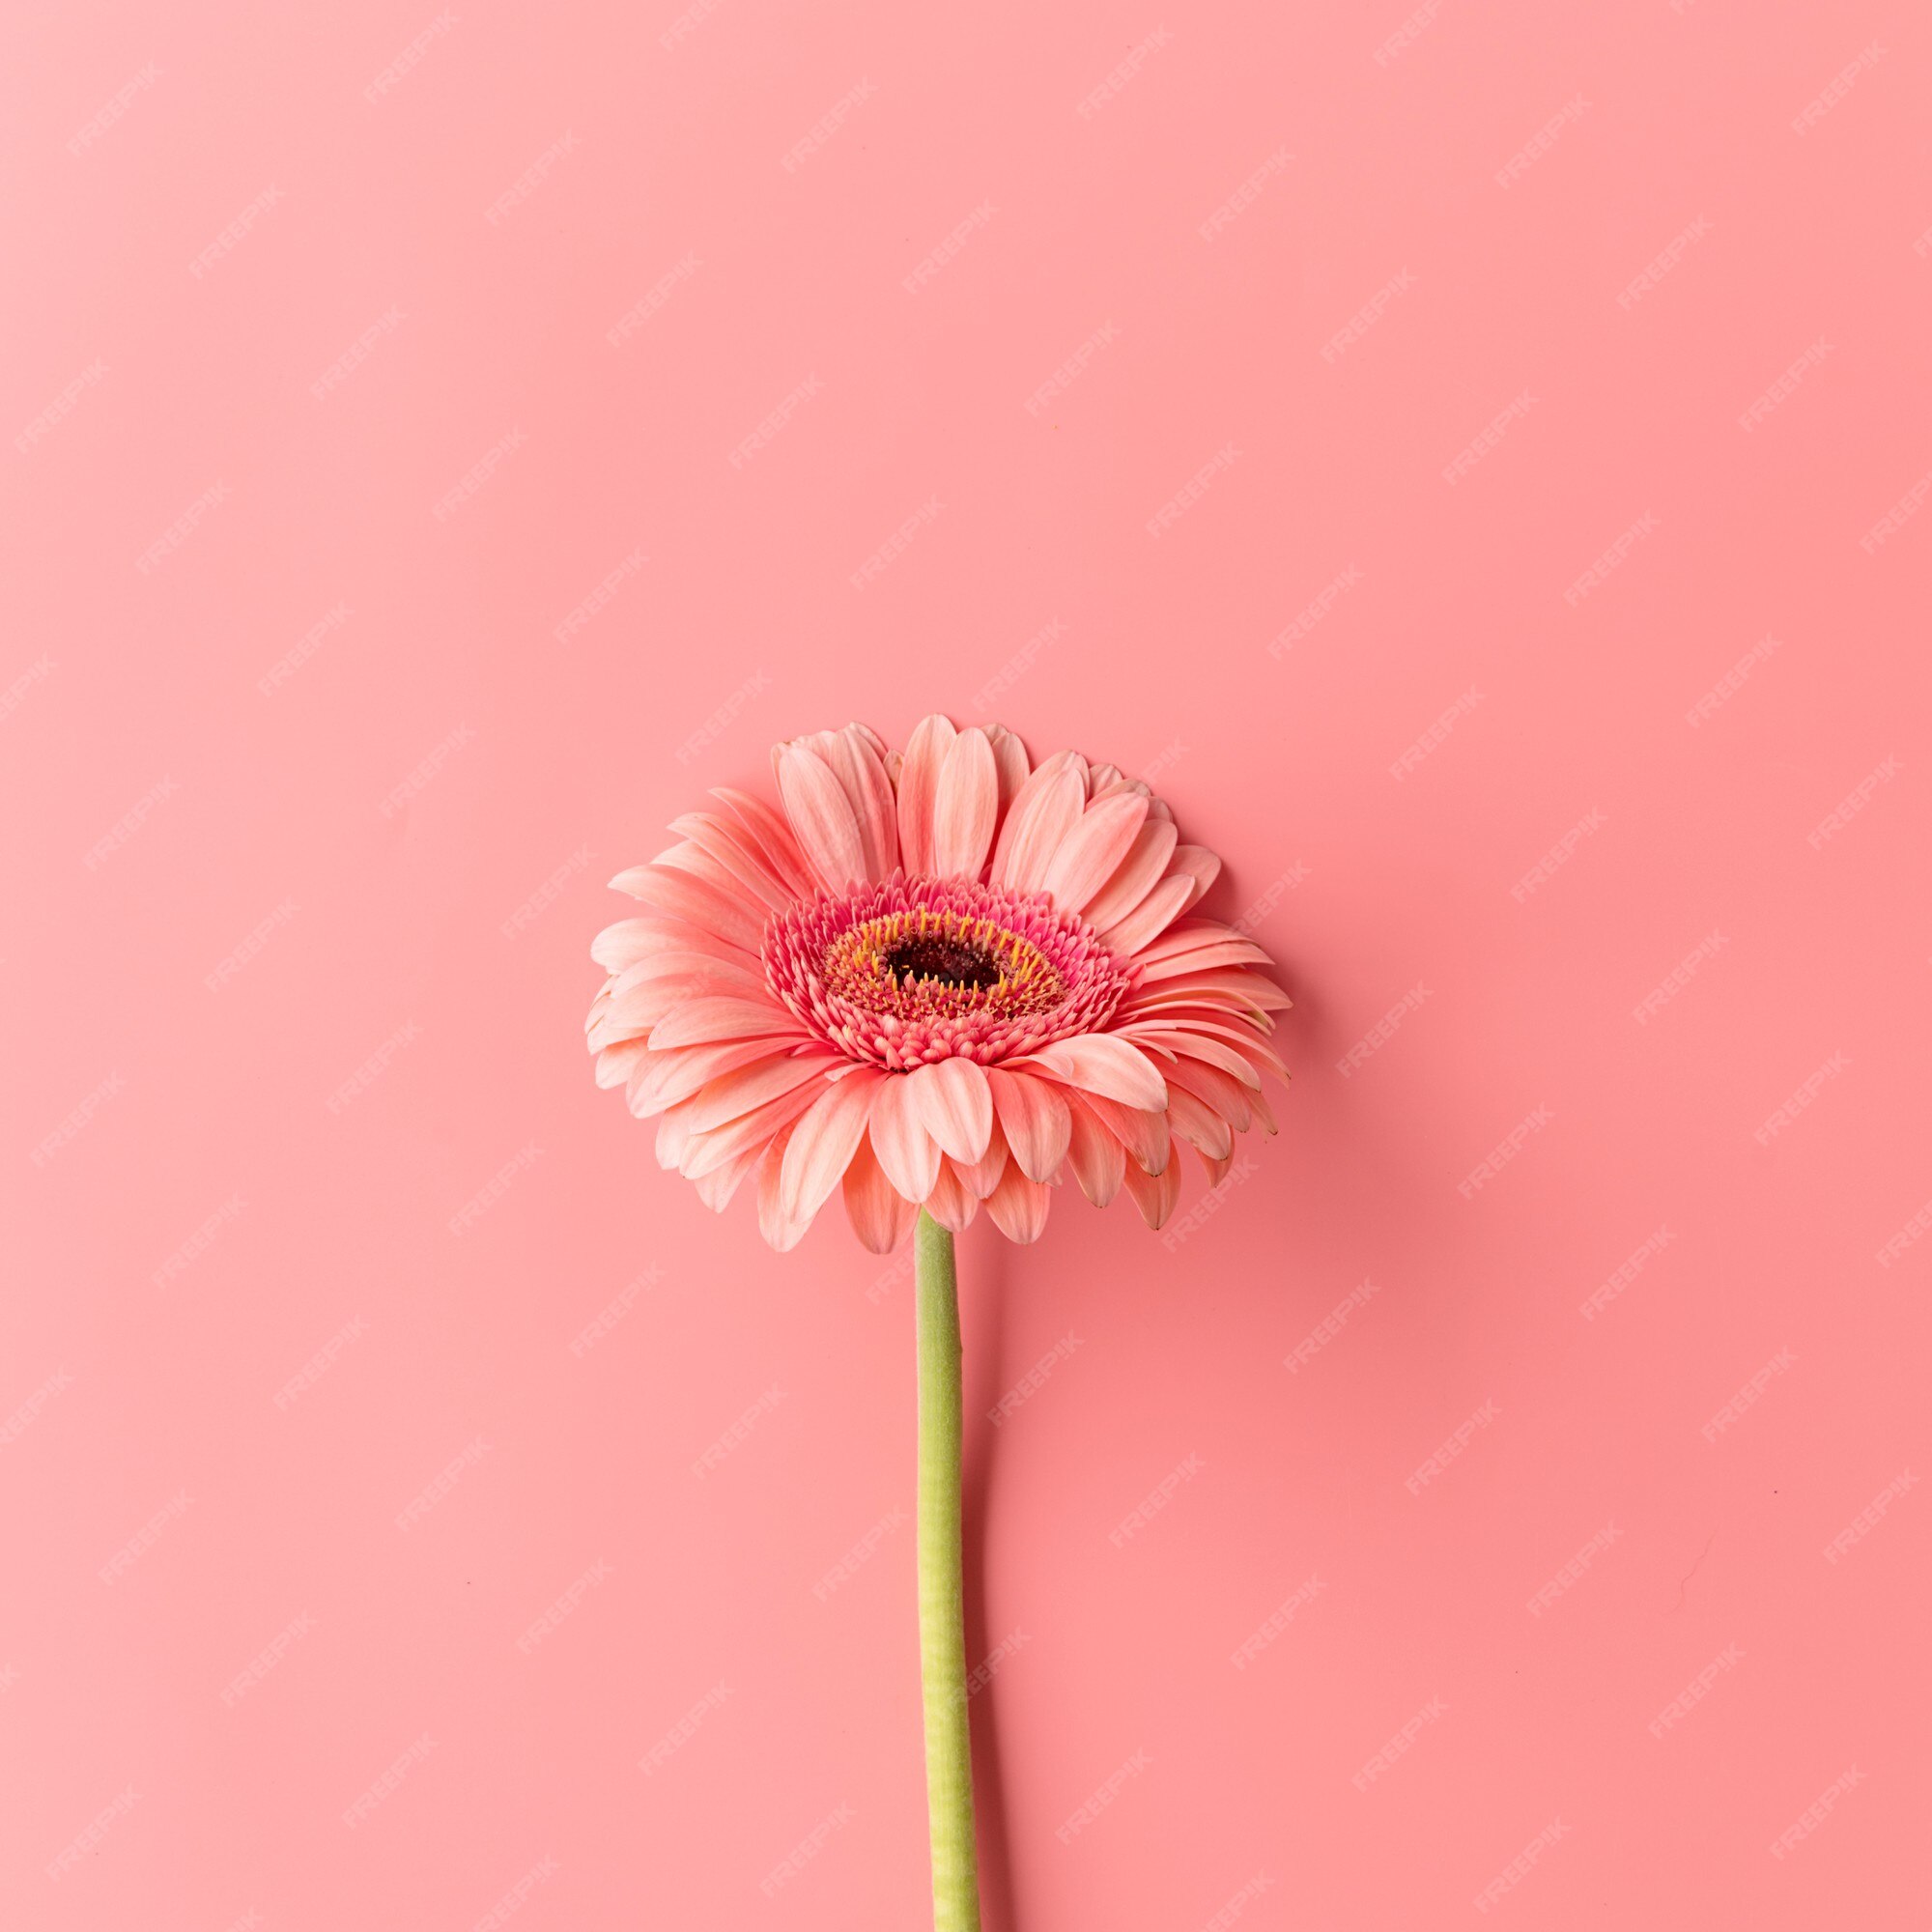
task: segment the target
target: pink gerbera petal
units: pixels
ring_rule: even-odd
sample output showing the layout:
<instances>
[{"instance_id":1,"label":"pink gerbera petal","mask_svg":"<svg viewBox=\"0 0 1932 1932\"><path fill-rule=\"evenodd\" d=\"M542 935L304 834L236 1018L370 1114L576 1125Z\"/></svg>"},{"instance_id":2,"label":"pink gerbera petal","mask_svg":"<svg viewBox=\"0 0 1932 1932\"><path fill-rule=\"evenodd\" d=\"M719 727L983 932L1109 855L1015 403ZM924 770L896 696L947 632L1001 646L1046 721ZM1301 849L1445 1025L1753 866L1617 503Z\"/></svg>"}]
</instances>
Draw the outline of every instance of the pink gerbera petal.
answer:
<instances>
[{"instance_id":1,"label":"pink gerbera petal","mask_svg":"<svg viewBox=\"0 0 1932 1932\"><path fill-rule=\"evenodd\" d=\"M898 836L901 859L908 873L916 877L933 875L933 819L939 776L957 732L949 719L936 715L923 719L910 735L898 776L896 791Z\"/></svg>"},{"instance_id":2,"label":"pink gerbera petal","mask_svg":"<svg viewBox=\"0 0 1932 1932\"><path fill-rule=\"evenodd\" d=\"M1169 1156L1158 1174L1150 1174L1131 1161L1124 1171L1124 1184L1150 1229L1159 1230L1170 1217L1179 1197L1179 1164Z\"/></svg>"},{"instance_id":3,"label":"pink gerbera petal","mask_svg":"<svg viewBox=\"0 0 1932 1932\"><path fill-rule=\"evenodd\" d=\"M1085 907L1085 917L1098 930L1105 932L1136 908L1162 877L1178 841L1173 824L1151 814L1136 833L1132 843L1113 874Z\"/></svg>"},{"instance_id":4,"label":"pink gerbera petal","mask_svg":"<svg viewBox=\"0 0 1932 1932\"><path fill-rule=\"evenodd\" d=\"M1118 954L1131 958L1143 945L1155 937L1190 904L1195 882L1192 874L1184 873L1165 876L1127 914L1101 933L1102 942Z\"/></svg>"},{"instance_id":5,"label":"pink gerbera petal","mask_svg":"<svg viewBox=\"0 0 1932 1932\"><path fill-rule=\"evenodd\" d=\"M1253 1110L1250 1095L1244 1083L1217 1066L1188 1056L1179 1056L1167 1075L1171 1101L1177 1087L1197 1097L1225 1119L1236 1132L1245 1132L1252 1123Z\"/></svg>"},{"instance_id":6,"label":"pink gerbera petal","mask_svg":"<svg viewBox=\"0 0 1932 1932\"><path fill-rule=\"evenodd\" d=\"M833 770L817 753L800 744L779 748L778 780L785 812L806 857L824 888L837 894L865 878L866 865L856 811Z\"/></svg>"},{"instance_id":7,"label":"pink gerbera petal","mask_svg":"<svg viewBox=\"0 0 1932 1932\"><path fill-rule=\"evenodd\" d=\"M989 740L977 726L957 734L947 753L934 796L932 869L937 877L977 880L991 849L999 807L999 773Z\"/></svg>"},{"instance_id":8,"label":"pink gerbera petal","mask_svg":"<svg viewBox=\"0 0 1932 1932\"><path fill-rule=\"evenodd\" d=\"M874 1253L886 1254L895 1248L910 1231L917 1209L914 1202L905 1198L887 1177L870 1146L862 1141L855 1149L842 1181L843 1198L849 1220L862 1244Z\"/></svg>"},{"instance_id":9,"label":"pink gerbera petal","mask_svg":"<svg viewBox=\"0 0 1932 1932\"><path fill-rule=\"evenodd\" d=\"M737 999L776 1010L760 976L697 954L660 954L633 969L616 983L604 1017L608 1027L648 1033L675 1009L700 997Z\"/></svg>"},{"instance_id":10,"label":"pink gerbera petal","mask_svg":"<svg viewBox=\"0 0 1932 1932\"><path fill-rule=\"evenodd\" d=\"M1171 1140L1166 1110L1139 1110L1090 1093L1082 1097L1094 1117L1124 1147L1131 1165L1152 1174L1163 1170L1169 1159Z\"/></svg>"},{"instance_id":11,"label":"pink gerbera petal","mask_svg":"<svg viewBox=\"0 0 1932 1932\"><path fill-rule=\"evenodd\" d=\"M1217 942L1196 946L1184 952L1152 956L1153 948L1163 945L1166 935L1136 954L1143 985L1202 971L1237 966L1267 965L1267 955L1257 946L1234 936Z\"/></svg>"},{"instance_id":12,"label":"pink gerbera petal","mask_svg":"<svg viewBox=\"0 0 1932 1932\"><path fill-rule=\"evenodd\" d=\"M635 1039L603 1049L598 1055L595 1072L596 1084L601 1088L626 1086L637 1066L648 1050L647 1043L640 1039Z\"/></svg>"},{"instance_id":13,"label":"pink gerbera petal","mask_svg":"<svg viewBox=\"0 0 1932 1932\"><path fill-rule=\"evenodd\" d=\"M769 1245L781 1252L795 1246L806 1231L807 1221L787 1221L781 1209L781 1191L784 1155L796 1122L783 1126L766 1146L757 1165L758 1190L757 1199L760 1233Z\"/></svg>"},{"instance_id":14,"label":"pink gerbera petal","mask_svg":"<svg viewBox=\"0 0 1932 1932\"><path fill-rule=\"evenodd\" d=\"M857 876L868 883L880 883L891 876L898 864L896 810L893 788L881 756L869 735L854 724L841 732L827 734L827 742L815 747L833 771L851 807L858 833L861 869Z\"/></svg>"},{"instance_id":15,"label":"pink gerbera petal","mask_svg":"<svg viewBox=\"0 0 1932 1932\"><path fill-rule=\"evenodd\" d=\"M979 1200L984 1201L996 1187L1009 1161L1009 1151L1003 1138L995 1131L983 1155L976 1162L968 1164L954 1163L962 1179Z\"/></svg>"},{"instance_id":16,"label":"pink gerbera petal","mask_svg":"<svg viewBox=\"0 0 1932 1932\"><path fill-rule=\"evenodd\" d=\"M1166 1103L1163 1079L1148 1056L1127 1039L1113 1034L1093 1034L1043 1044L1022 1063L1040 1065L1069 1086L1135 1108L1157 1109Z\"/></svg>"},{"instance_id":17,"label":"pink gerbera petal","mask_svg":"<svg viewBox=\"0 0 1932 1932\"><path fill-rule=\"evenodd\" d=\"M1204 1153L1216 1160L1226 1159L1232 1156L1233 1125L1208 1103L1180 1084L1170 1085L1167 1116L1173 1134L1198 1148Z\"/></svg>"},{"instance_id":18,"label":"pink gerbera petal","mask_svg":"<svg viewBox=\"0 0 1932 1932\"><path fill-rule=\"evenodd\" d=\"M786 1223L801 1219L808 1224L837 1185L864 1136L879 1082L886 1077L873 1068L861 1068L823 1091L800 1119L787 1145L781 1186L780 1210Z\"/></svg>"},{"instance_id":19,"label":"pink gerbera petal","mask_svg":"<svg viewBox=\"0 0 1932 1932\"><path fill-rule=\"evenodd\" d=\"M715 813L696 812L682 815L670 828L708 855L745 890L755 895L768 912L781 910L792 900L794 893L753 838Z\"/></svg>"},{"instance_id":20,"label":"pink gerbera petal","mask_svg":"<svg viewBox=\"0 0 1932 1932\"><path fill-rule=\"evenodd\" d=\"M1051 1188L1030 1178L1015 1164L1009 1164L985 1203L988 1214L1008 1238L1021 1244L1034 1242L1043 1231L1051 1201Z\"/></svg>"},{"instance_id":21,"label":"pink gerbera petal","mask_svg":"<svg viewBox=\"0 0 1932 1932\"><path fill-rule=\"evenodd\" d=\"M1229 1075L1247 1087L1258 1088L1261 1076L1243 1055L1224 1041L1194 1028L1162 1028L1150 1023L1137 1023L1122 1029L1122 1037L1132 1038L1143 1047L1204 1062Z\"/></svg>"},{"instance_id":22,"label":"pink gerbera petal","mask_svg":"<svg viewBox=\"0 0 1932 1932\"><path fill-rule=\"evenodd\" d=\"M728 787L719 787L710 794L727 806L776 872L783 879L795 896L809 895L817 885L793 831L781 812L768 802Z\"/></svg>"},{"instance_id":23,"label":"pink gerbera petal","mask_svg":"<svg viewBox=\"0 0 1932 1932\"><path fill-rule=\"evenodd\" d=\"M1016 734L996 723L982 726L993 749L999 782L998 808L1003 820L1020 787L1030 775L1031 766L1025 746Z\"/></svg>"},{"instance_id":24,"label":"pink gerbera petal","mask_svg":"<svg viewBox=\"0 0 1932 1932\"><path fill-rule=\"evenodd\" d=\"M1049 860L1041 889L1067 911L1083 912L1128 853L1148 814L1147 797L1124 789L1091 804Z\"/></svg>"},{"instance_id":25,"label":"pink gerbera petal","mask_svg":"<svg viewBox=\"0 0 1932 1932\"><path fill-rule=\"evenodd\" d=\"M689 1047L648 1051L634 1067L627 1094L633 1114L645 1119L694 1096L709 1080L732 1069L790 1052L797 1042L770 1036L748 1038L708 1039Z\"/></svg>"},{"instance_id":26,"label":"pink gerbera petal","mask_svg":"<svg viewBox=\"0 0 1932 1932\"><path fill-rule=\"evenodd\" d=\"M681 1147L675 1165L688 1179L696 1179L724 1165L749 1150L765 1144L777 1131L809 1111L825 1091L822 1080L783 1092L773 1098L705 1132L696 1125L705 1096L700 1094L670 1111L676 1115Z\"/></svg>"},{"instance_id":27,"label":"pink gerbera petal","mask_svg":"<svg viewBox=\"0 0 1932 1932\"><path fill-rule=\"evenodd\" d=\"M962 1234L972 1221L980 1204L979 1197L951 1159L942 1160L939 1176L923 1206L932 1218L951 1233Z\"/></svg>"},{"instance_id":28,"label":"pink gerbera petal","mask_svg":"<svg viewBox=\"0 0 1932 1932\"><path fill-rule=\"evenodd\" d=\"M870 1139L881 1165L894 1186L910 1201L922 1202L934 1188L942 1156L940 1149L923 1123L909 1076L895 1074L882 1086L875 1100L870 1125Z\"/></svg>"},{"instance_id":29,"label":"pink gerbera petal","mask_svg":"<svg viewBox=\"0 0 1932 1932\"><path fill-rule=\"evenodd\" d=\"M733 1121L800 1087L825 1080L831 1069L843 1067L845 1064L830 1053L819 1052L769 1058L726 1073L707 1083L695 1097L694 1125L700 1133Z\"/></svg>"},{"instance_id":30,"label":"pink gerbera petal","mask_svg":"<svg viewBox=\"0 0 1932 1932\"><path fill-rule=\"evenodd\" d=\"M692 1177L694 1187L702 1202L716 1213L724 1211L744 1180L756 1169L765 1152L765 1145L758 1145L748 1149L728 1162L700 1176Z\"/></svg>"},{"instance_id":31,"label":"pink gerbera petal","mask_svg":"<svg viewBox=\"0 0 1932 1932\"><path fill-rule=\"evenodd\" d=\"M764 921L746 900L688 872L657 865L633 867L611 881L611 885L709 934L754 953L761 943Z\"/></svg>"},{"instance_id":32,"label":"pink gerbera petal","mask_svg":"<svg viewBox=\"0 0 1932 1932\"><path fill-rule=\"evenodd\" d=\"M650 1037L654 1050L731 1038L782 1037L802 1039L808 1037L793 1017L768 999L715 996L685 1001L656 1025Z\"/></svg>"},{"instance_id":33,"label":"pink gerbera petal","mask_svg":"<svg viewBox=\"0 0 1932 1932\"><path fill-rule=\"evenodd\" d=\"M1070 753L1064 753L1037 768L1015 795L1003 826L993 861L992 882L1018 893L1037 892L1056 850L1081 817L1085 808L1085 772Z\"/></svg>"},{"instance_id":34,"label":"pink gerbera petal","mask_svg":"<svg viewBox=\"0 0 1932 1932\"><path fill-rule=\"evenodd\" d=\"M977 1161L985 1151L993 1125L992 1096L985 1073L976 1063L960 1058L952 1058L916 1068L906 1079L921 1121L942 1151L959 1162Z\"/></svg>"},{"instance_id":35,"label":"pink gerbera petal","mask_svg":"<svg viewBox=\"0 0 1932 1932\"><path fill-rule=\"evenodd\" d=\"M1122 1184L1127 1156L1123 1145L1078 1096L1069 1096L1069 1146L1067 1161L1082 1191L1093 1205L1103 1208L1113 1201Z\"/></svg>"},{"instance_id":36,"label":"pink gerbera petal","mask_svg":"<svg viewBox=\"0 0 1932 1932\"><path fill-rule=\"evenodd\" d=\"M1181 844L1177 846L1170 864L1170 875L1185 874L1192 882L1188 905L1198 903L1213 884L1223 866L1218 856L1206 848L1193 845Z\"/></svg>"},{"instance_id":37,"label":"pink gerbera petal","mask_svg":"<svg viewBox=\"0 0 1932 1932\"><path fill-rule=\"evenodd\" d=\"M641 919L631 919L618 922L605 928L593 940L590 951L592 959L611 974L620 973L645 956L651 949L655 934L661 929L664 923Z\"/></svg>"},{"instance_id":38,"label":"pink gerbera petal","mask_svg":"<svg viewBox=\"0 0 1932 1932\"><path fill-rule=\"evenodd\" d=\"M1070 1107L1062 1091L1050 1082L1023 1071L995 1066L985 1070L1000 1127L1019 1168L1036 1181L1049 1182L1065 1158L1071 1128Z\"/></svg>"}]
</instances>

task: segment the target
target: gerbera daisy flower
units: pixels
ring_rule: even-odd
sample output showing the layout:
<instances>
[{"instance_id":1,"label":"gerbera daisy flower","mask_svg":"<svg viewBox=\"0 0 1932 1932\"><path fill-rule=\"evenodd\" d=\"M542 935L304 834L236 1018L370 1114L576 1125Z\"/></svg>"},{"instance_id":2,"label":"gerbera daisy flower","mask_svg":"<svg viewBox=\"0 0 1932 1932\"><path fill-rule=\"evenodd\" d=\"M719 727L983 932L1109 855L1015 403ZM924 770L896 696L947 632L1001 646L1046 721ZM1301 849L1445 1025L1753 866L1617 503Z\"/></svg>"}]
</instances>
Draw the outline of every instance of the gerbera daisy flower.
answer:
<instances>
[{"instance_id":1,"label":"gerbera daisy flower","mask_svg":"<svg viewBox=\"0 0 1932 1932\"><path fill-rule=\"evenodd\" d=\"M1054 1187L1068 1178L1098 1207L1125 1188L1151 1228L1166 1221L1179 1195L1179 1142L1196 1148L1212 1181L1228 1171L1235 1133L1274 1128L1261 1076L1288 1077L1267 1037L1288 998L1264 971L1268 955L1236 928L1192 914L1221 868L1212 852L1180 841L1169 809L1142 782L1068 750L1033 766L1018 736L997 724L961 729L937 714L919 723L901 754L859 724L774 747L775 801L724 787L670 827L678 842L611 882L650 908L601 932L591 953L610 975L588 1016L599 1085L625 1088L633 1114L658 1120L657 1155L720 1210L754 1174L761 1233L778 1249L793 1247L837 1188L862 1242L884 1253L905 1237L921 1206L947 1231L961 1232L982 1204L1005 1236L1024 1243L1040 1235Z\"/></svg>"}]
</instances>

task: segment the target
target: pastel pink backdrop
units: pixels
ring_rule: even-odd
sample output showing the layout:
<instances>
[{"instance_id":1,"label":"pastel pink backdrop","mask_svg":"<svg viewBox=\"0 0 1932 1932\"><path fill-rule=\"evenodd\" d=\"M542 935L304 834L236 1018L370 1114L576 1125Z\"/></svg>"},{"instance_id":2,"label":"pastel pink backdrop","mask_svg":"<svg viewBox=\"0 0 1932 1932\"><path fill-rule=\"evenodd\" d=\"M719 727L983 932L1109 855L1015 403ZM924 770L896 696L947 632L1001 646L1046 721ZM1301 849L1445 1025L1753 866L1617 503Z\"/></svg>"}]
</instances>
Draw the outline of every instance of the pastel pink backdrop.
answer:
<instances>
[{"instance_id":1,"label":"pastel pink backdrop","mask_svg":"<svg viewBox=\"0 0 1932 1932\"><path fill-rule=\"evenodd\" d=\"M858 718L895 737L932 707L1151 773L1189 833L1228 859L1210 910L1254 916L1293 994L1283 1133L1174 1241L1064 1198L1037 1248L963 1240L977 1735L989 1928L1873 1927L1925 1924L1927 1501L1927 670L1932 28L1910 5L1213 6L1172 13L694 4L277 11L198 0L20 17L6 79L10 591L4 663L10 1282L0 1325L5 1923L38 1932L373 1927L917 1926L926 1906L911 1541L912 1336L907 1275L862 1253L835 1208L789 1257L666 1175L580 1046L608 879L712 783L761 781L773 738Z\"/></svg>"}]
</instances>

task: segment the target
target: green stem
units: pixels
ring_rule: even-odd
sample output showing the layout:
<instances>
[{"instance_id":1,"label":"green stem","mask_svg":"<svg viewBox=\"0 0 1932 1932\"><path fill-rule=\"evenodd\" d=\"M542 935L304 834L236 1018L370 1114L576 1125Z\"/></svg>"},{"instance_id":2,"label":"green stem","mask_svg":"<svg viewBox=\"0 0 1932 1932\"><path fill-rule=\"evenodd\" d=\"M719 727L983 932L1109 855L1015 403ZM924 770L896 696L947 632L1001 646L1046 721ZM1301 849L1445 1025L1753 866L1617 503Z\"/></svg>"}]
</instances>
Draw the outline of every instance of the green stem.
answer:
<instances>
[{"instance_id":1,"label":"green stem","mask_svg":"<svg viewBox=\"0 0 1932 1932\"><path fill-rule=\"evenodd\" d=\"M962 1599L961 1476L961 1353L952 1236L922 1208L914 1234L919 1382L918 1568L920 1634L935 1932L980 1932L970 1758Z\"/></svg>"}]
</instances>

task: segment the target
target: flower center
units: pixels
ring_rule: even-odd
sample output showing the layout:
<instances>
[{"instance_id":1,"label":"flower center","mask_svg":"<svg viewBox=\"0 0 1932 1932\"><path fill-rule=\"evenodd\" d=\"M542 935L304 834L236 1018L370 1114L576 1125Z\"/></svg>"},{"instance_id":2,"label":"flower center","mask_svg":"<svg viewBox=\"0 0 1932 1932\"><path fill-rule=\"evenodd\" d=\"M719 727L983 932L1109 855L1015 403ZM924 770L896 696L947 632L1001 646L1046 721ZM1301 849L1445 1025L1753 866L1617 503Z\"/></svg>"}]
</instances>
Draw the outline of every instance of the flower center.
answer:
<instances>
[{"instance_id":1,"label":"flower center","mask_svg":"<svg viewBox=\"0 0 1932 1932\"><path fill-rule=\"evenodd\" d=\"M954 906L920 904L891 910L861 921L834 937L823 954L822 979L829 991L874 1014L907 1020L1040 1012L1060 1004L1065 982L1037 945L997 921Z\"/></svg>"},{"instance_id":2,"label":"flower center","mask_svg":"<svg viewBox=\"0 0 1932 1932\"><path fill-rule=\"evenodd\" d=\"M763 947L767 982L784 1006L822 1037L860 1061L905 1068L958 1053L988 1064L1105 1022L1134 977L1078 919L1056 910L1049 899L967 883L895 878L891 883L794 907L769 922Z\"/></svg>"},{"instance_id":3,"label":"flower center","mask_svg":"<svg viewBox=\"0 0 1932 1932\"><path fill-rule=\"evenodd\" d=\"M989 952L972 944L934 936L913 935L895 943L883 956L886 973L900 980L933 980L949 986L965 986L982 990L1000 983L1002 969Z\"/></svg>"}]
</instances>

